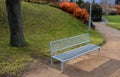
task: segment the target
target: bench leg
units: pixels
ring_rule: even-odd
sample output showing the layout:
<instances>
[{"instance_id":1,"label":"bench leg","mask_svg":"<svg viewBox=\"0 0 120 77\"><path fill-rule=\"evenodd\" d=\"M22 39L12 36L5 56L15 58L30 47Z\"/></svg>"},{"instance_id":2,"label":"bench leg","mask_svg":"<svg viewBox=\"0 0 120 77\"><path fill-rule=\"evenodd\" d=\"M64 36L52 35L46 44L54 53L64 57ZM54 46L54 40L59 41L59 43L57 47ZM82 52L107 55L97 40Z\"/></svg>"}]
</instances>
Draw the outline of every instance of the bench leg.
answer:
<instances>
[{"instance_id":1,"label":"bench leg","mask_svg":"<svg viewBox=\"0 0 120 77\"><path fill-rule=\"evenodd\" d=\"M61 71L63 74L64 66L64 62L61 62Z\"/></svg>"},{"instance_id":2,"label":"bench leg","mask_svg":"<svg viewBox=\"0 0 120 77\"><path fill-rule=\"evenodd\" d=\"M51 68L53 65L53 58L51 56Z\"/></svg>"},{"instance_id":3,"label":"bench leg","mask_svg":"<svg viewBox=\"0 0 120 77\"><path fill-rule=\"evenodd\" d=\"M100 53L100 48L98 48L98 57Z\"/></svg>"}]
</instances>

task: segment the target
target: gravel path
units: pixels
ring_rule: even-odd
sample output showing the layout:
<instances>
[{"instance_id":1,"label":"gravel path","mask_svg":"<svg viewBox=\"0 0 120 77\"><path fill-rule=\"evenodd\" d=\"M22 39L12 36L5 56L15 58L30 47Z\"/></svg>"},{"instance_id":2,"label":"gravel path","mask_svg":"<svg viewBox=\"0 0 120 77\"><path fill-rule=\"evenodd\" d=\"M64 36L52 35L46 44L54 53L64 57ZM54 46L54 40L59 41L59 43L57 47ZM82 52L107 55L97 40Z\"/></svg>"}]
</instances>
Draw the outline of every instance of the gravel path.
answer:
<instances>
[{"instance_id":1,"label":"gravel path","mask_svg":"<svg viewBox=\"0 0 120 77\"><path fill-rule=\"evenodd\" d=\"M96 29L100 32L107 41L107 42L102 48L103 53L102 51L103 54L101 55L104 55L113 59L120 60L120 31L117 30L110 27L106 26L104 22L100 23L93 23L96 25Z\"/></svg>"},{"instance_id":2,"label":"gravel path","mask_svg":"<svg viewBox=\"0 0 120 77\"><path fill-rule=\"evenodd\" d=\"M60 66L57 64L56 63L52 69L49 64L50 63L45 63L39 62L39 63L37 62L32 64L28 71L23 74L23 77L120 77L120 31L114 29L105 25L104 23L98 22L94 22L94 23L96 26L96 30L98 30L103 36L106 40L107 41L105 45L101 47L101 51L99 56L98 57L96 52L94 52L89 54L73 60L65 64L65 68L64 73L61 73L60 70Z\"/></svg>"}]
</instances>

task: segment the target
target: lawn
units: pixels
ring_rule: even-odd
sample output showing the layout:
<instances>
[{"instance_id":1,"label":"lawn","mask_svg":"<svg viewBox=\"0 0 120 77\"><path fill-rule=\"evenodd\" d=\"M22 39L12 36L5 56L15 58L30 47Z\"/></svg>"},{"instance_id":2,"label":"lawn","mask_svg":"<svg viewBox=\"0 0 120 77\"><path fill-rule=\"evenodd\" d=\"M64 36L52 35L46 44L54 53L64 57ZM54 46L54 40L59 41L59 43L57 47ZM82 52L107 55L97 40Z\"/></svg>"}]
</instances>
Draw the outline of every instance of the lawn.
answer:
<instances>
[{"instance_id":1,"label":"lawn","mask_svg":"<svg viewBox=\"0 0 120 77\"><path fill-rule=\"evenodd\" d=\"M48 60L49 62L49 54L50 50L49 47L49 43L50 41L59 39L73 36L81 34L87 33L87 26L82 23L81 21L76 19L70 15L56 8L48 6L48 5L33 4L31 3L22 2L22 14L24 33L27 45L26 47L20 48L22 47L17 48L15 47L11 47L9 44L9 29L7 19L5 4L5 0L0 0L0 77L7 77L7 75L13 76L16 77L20 77L22 74L32 62L37 61L39 61L39 59ZM95 44L100 45L104 42L104 40L100 34L96 31L95 30L91 30L91 42Z\"/></svg>"},{"instance_id":2,"label":"lawn","mask_svg":"<svg viewBox=\"0 0 120 77\"><path fill-rule=\"evenodd\" d=\"M106 18L110 21L106 23L108 24L106 25L108 25L119 30L120 30L120 15L113 15L111 16L109 15L104 17Z\"/></svg>"}]
</instances>

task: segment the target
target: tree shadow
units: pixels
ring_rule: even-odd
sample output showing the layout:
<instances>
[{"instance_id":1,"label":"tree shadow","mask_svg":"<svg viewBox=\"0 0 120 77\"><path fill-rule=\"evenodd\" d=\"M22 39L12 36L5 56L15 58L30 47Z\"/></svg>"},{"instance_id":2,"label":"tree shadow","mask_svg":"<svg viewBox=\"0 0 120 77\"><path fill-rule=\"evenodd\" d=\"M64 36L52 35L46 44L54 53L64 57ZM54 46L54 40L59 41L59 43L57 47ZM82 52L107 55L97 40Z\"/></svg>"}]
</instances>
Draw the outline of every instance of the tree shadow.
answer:
<instances>
[{"instance_id":1,"label":"tree shadow","mask_svg":"<svg viewBox=\"0 0 120 77\"><path fill-rule=\"evenodd\" d=\"M108 77L113 74L119 70L120 70L120 61L119 60L111 59L110 60L104 63L98 67L90 71L86 71L82 69L75 67L77 66L67 64L66 66L68 67L65 67L63 74L65 74L69 76L70 77ZM78 63L80 63L79 61Z\"/></svg>"}]
</instances>

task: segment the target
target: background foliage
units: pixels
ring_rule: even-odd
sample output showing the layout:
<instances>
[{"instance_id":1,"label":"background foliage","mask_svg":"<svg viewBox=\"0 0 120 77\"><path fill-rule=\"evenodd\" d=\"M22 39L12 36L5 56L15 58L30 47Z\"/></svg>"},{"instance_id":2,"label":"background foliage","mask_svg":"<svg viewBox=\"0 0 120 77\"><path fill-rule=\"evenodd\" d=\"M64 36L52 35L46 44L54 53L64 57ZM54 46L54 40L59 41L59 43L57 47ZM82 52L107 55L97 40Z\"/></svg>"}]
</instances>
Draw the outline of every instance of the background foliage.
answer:
<instances>
[{"instance_id":1,"label":"background foliage","mask_svg":"<svg viewBox=\"0 0 120 77\"><path fill-rule=\"evenodd\" d=\"M95 21L101 21L102 19L102 7L99 5L95 3L93 3L92 8L92 20ZM90 4L88 3L82 3L80 6L80 7L85 8L86 8L89 13L90 9Z\"/></svg>"}]
</instances>

